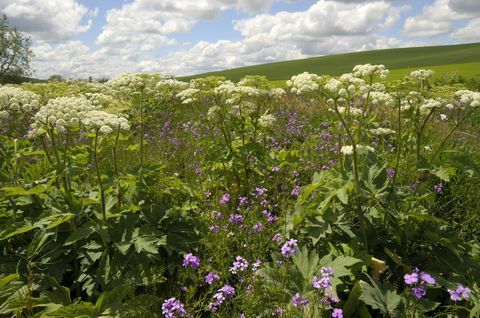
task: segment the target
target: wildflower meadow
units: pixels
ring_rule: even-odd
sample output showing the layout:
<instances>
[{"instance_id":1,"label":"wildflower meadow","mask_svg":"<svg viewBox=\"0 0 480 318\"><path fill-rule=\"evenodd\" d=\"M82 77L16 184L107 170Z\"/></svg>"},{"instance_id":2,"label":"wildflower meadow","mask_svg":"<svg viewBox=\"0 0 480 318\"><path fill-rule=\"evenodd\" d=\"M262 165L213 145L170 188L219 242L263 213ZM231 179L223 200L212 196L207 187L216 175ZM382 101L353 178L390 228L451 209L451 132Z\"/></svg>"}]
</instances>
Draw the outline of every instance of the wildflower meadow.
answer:
<instances>
[{"instance_id":1,"label":"wildflower meadow","mask_svg":"<svg viewBox=\"0 0 480 318\"><path fill-rule=\"evenodd\" d=\"M273 88L264 76L247 76L235 83L220 77L197 78L186 82L158 75L125 74L104 83L75 82L0 86L0 317L312 317L480 317L480 225L479 175L480 93L459 84L443 85L434 81L432 70L415 70L401 80L389 80L388 65L356 65L351 72L337 77L307 73L298 74L286 82L286 88Z\"/></svg>"}]
</instances>

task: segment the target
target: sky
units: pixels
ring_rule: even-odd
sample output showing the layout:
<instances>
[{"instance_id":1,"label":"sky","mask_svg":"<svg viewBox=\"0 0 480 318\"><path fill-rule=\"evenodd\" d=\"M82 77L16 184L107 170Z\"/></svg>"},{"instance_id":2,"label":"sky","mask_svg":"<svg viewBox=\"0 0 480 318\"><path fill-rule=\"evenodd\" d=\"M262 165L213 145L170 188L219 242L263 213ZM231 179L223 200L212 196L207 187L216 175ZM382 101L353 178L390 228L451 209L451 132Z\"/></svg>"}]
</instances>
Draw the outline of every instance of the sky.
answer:
<instances>
[{"instance_id":1,"label":"sky","mask_svg":"<svg viewBox=\"0 0 480 318\"><path fill-rule=\"evenodd\" d=\"M480 42L480 0L128 0L0 0L0 11L8 17L10 24L31 37L34 55L32 66L38 78L46 78L56 73L64 77L85 78L113 77L125 72L138 73L166 73L176 76L195 74L203 72L278 61L356 51L401 47Z\"/></svg>"}]
</instances>

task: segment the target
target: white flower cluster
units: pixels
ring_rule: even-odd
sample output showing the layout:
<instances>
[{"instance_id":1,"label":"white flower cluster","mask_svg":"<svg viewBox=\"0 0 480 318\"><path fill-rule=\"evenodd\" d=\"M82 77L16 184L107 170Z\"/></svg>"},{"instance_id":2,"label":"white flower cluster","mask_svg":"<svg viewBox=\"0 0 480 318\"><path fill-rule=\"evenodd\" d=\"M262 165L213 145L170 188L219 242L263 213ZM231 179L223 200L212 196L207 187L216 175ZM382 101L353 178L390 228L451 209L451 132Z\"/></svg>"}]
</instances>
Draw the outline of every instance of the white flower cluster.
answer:
<instances>
[{"instance_id":1,"label":"white flower cluster","mask_svg":"<svg viewBox=\"0 0 480 318\"><path fill-rule=\"evenodd\" d=\"M96 110L91 110L86 113L85 116L81 121L83 125L85 125L88 130L93 131L97 130L101 133L106 135L112 133L114 130L119 129L129 131L130 127L126 118L113 114L102 111Z\"/></svg>"},{"instance_id":2,"label":"white flower cluster","mask_svg":"<svg viewBox=\"0 0 480 318\"><path fill-rule=\"evenodd\" d=\"M455 95L456 95L460 102L471 107L476 107L480 106L480 92L476 92L467 90L460 90L458 91L457 91Z\"/></svg>"},{"instance_id":3,"label":"white flower cluster","mask_svg":"<svg viewBox=\"0 0 480 318\"><path fill-rule=\"evenodd\" d=\"M424 115L428 115L433 109L437 109L442 107L444 104L444 102L442 100L438 99L427 99L419 106L420 114Z\"/></svg>"},{"instance_id":4,"label":"white flower cluster","mask_svg":"<svg viewBox=\"0 0 480 318\"><path fill-rule=\"evenodd\" d=\"M286 93L284 89L280 88L274 88L269 91L269 96L274 99L281 99L284 95L285 97Z\"/></svg>"},{"instance_id":5,"label":"white flower cluster","mask_svg":"<svg viewBox=\"0 0 480 318\"><path fill-rule=\"evenodd\" d=\"M349 114L354 117L360 116L363 115L364 112L363 111L361 108L351 106L349 110ZM347 109L346 108L346 107L341 106L337 107L337 108L340 114L345 114ZM330 111L335 111L332 109L330 109Z\"/></svg>"},{"instance_id":6,"label":"white flower cluster","mask_svg":"<svg viewBox=\"0 0 480 318\"><path fill-rule=\"evenodd\" d=\"M358 155L368 155L366 154L371 153L375 152L375 150L372 146L358 144L357 146L356 144L356 150ZM351 145L346 145L341 148L340 152L344 154L345 155L353 155L353 146Z\"/></svg>"},{"instance_id":7,"label":"white flower cluster","mask_svg":"<svg viewBox=\"0 0 480 318\"><path fill-rule=\"evenodd\" d=\"M0 119L5 119L9 117L9 114L16 113L28 113L36 111L40 106L39 100L39 96L29 91L23 90L23 89L11 86L0 86Z\"/></svg>"},{"instance_id":8,"label":"white flower cluster","mask_svg":"<svg viewBox=\"0 0 480 318\"><path fill-rule=\"evenodd\" d=\"M267 129L271 129L275 125L277 118L272 114L264 114L258 119L258 123L260 127Z\"/></svg>"},{"instance_id":9,"label":"white flower cluster","mask_svg":"<svg viewBox=\"0 0 480 318\"><path fill-rule=\"evenodd\" d=\"M62 133L68 127L78 126L83 119L87 117L87 113L98 108L90 101L84 97L57 97L59 98L52 99L35 114L34 121L31 126L32 129L29 134L31 138L44 132L47 126L52 128Z\"/></svg>"},{"instance_id":10,"label":"white flower cluster","mask_svg":"<svg viewBox=\"0 0 480 318\"><path fill-rule=\"evenodd\" d=\"M432 70L421 69L413 71L410 73L410 77L420 81L421 80L426 80L434 75L436 73Z\"/></svg>"},{"instance_id":11,"label":"white flower cluster","mask_svg":"<svg viewBox=\"0 0 480 318\"><path fill-rule=\"evenodd\" d=\"M373 92L370 92L371 103L375 106L381 105L385 105L391 107L395 106L395 100L390 94L382 92L375 91L371 91Z\"/></svg>"},{"instance_id":12,"label":"white flower cluster","mask_svg":"<svg viewBox=\"0 0 480 318\"><path fill-rule=\"evenodd\" d=\"M316 91L320 88L320 84L322 77L315 74L307 73L309 72L305 72L294 76L286 82L287 86L291 89L292 93L297 93L295 94L300 95L304 93L308 93Z\"/></svg>"},{"instance_id":13,"label":"white flower cluster","mask_svg":"<svg viewBox=\"0 0 480 318\"><path fill-rule=\"evenodd\" d=\"M145 86L145 82L143 78L135 74L125 73L121 75L106 82L105 86L122 95L126 97L130 97L134 95L140 94L140 92Z\"/></svg>"},{"instance_id":14,"label":"white flower cluster","mask_svg":"<svg viewBox=\"0 0 480 318\"><path fill-rule=\"evenodd\" d=\"M351 98L361 95L366 95L371 89L369 85L367 85L363 79L357 78L351 73L348 73L341 75L339 79L331 78L324 86L324 88L332 97L339 98L339 101L343 101L348 95Z\"/></svg>"},{"instance_id":15,"label":"white flower cluster","mask_svg":"<svg viewBox=\"0 0 480 318\"><path fill-rule=\"evenodd\" d=\"M181 81L174 79L161 79L156 85L156 89L161 91L163 95L164 94L172 94L186 89L189 87L189 83Z\"/></svg>"},{"instance_id":16,"label":"white flower cluster","mask_svg":"<svg viewBox=\"0 0 480 318\"><path fill-rule=\"evenodd\" d=\"M390 72L385 67L383 64L375 65L368 64L365 64L361 65L356 65L353 69L353 75L356 77L372 77L378 75L382 79L386 79Z\"/></svg>"},{"instance_id":17,"label":"white flower cluster","mask_svg":"<svg viewBox=\"0 0 480 318\"><path fill-rule=\"evenodd\" d=\"M372 133L378 136L383 136L392 135L396 133L396 131L392 130L393 129L379 127L379 128L369 130L372 132Z\"/></svg>"},{"instance_id":18,"label":"white flower cluster","mask_svg":"<svg viewBox=\"0 0 480 318\"><path fill-rule=\"evenodd\" d=\"M199 89L190 87L179 92L176 96L178 99L179 97L182 102L182 104L188 104L192 103L197 100L197 96L200 91Z\"/></svg>"},{"instance_id":19,"label":"white flower cluster","mask_svg":"<svg viewBox=\"0 0 480 318\"><path fill-rule=\"evenodd\" d=\"M116 102L114 97L110 95L102 93L84 93L84 96L95 106L99 108L105 108L115 103Z\"/></svg>"}]
</instances>

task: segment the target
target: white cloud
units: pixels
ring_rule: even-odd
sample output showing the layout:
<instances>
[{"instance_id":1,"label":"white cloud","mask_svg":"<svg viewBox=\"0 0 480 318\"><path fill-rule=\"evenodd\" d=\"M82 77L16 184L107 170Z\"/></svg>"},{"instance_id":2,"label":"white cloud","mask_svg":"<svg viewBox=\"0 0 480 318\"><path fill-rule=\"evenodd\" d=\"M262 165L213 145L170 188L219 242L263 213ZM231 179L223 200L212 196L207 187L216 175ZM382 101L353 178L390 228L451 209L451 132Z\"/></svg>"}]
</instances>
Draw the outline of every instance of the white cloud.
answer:
<instances>
[{"instance_id":1,"label":"white cloud","mask_svg":"<svg viewBox=\"0 0 480 318\"><path fill-rule=\"evenodd\" d=\"M269 14L264 12L274 1L289 1L283 0L260 1L256 0L188 0L177 1L157 0L134 0L117 9L111 9L106 16L106 23L96 40L99 49L93 50L79 41L68 41L58 45L44 44L34 49L38 56L35 65L38 75L46 77L54 73L59 73L65 76L75 75L81 77L108 75L113 76L126 71L135 72L169 72L178 76L241 66L344 52L397 47L415 43L406 43L391 37L378 34L396 24L405 6L382 0L366 1L337 0L333 1L320 0L304 11ZM187 32L200 20L215 19L223 10L233 9L261 13L244 19L233 22L233 27L243 37L239 40L223 40L212 43L200 41L190 47L180 42L175 52L160 56L159 48L176 44L174 37L176 33Z\"/></svg>"},{"instance_id":2,"label":"white cloud","mask_svg":"<svg viewBox=\"0 0 480 318\"><path fill-rule=\"evenodd\" d=\"M423 9L421 14L409 17L405 20L402 32L404 35L416 37L424 37L435 36L452 32L454 21L464 20L478 16L480 12L480 0L435 0L432 4L426 5Z\"/></svg>"},{"instance_id":3,"label":"white cloud","mask_svg":"<svg viewBox=\"0 0 480 318\"><path fill-rule=\"evenodd\" d=\"M457 30L450 35L452 38L459 39L466 41L479 41L480 39L480 18L476 18L469 21L467 25Z\"/></svg>"},{"instance_id":4,"label":"white cloud","mask_svg":"<svg viewBox=\"0 0 480 318\"><path fill-rule=\"evenodd\" d=\"M0 12L7 15L11 24L17 26L18 29L31 35L35 40L53 42L67 39L77 34L87 31L91 26L92 21L88 20L86 23L82 23L82 19L88 14L92 15L96 12L89 12L88 8L80 4L73 0L19 0L15 1L5 0L0 0Z\"/></svg>"}]
</instances>

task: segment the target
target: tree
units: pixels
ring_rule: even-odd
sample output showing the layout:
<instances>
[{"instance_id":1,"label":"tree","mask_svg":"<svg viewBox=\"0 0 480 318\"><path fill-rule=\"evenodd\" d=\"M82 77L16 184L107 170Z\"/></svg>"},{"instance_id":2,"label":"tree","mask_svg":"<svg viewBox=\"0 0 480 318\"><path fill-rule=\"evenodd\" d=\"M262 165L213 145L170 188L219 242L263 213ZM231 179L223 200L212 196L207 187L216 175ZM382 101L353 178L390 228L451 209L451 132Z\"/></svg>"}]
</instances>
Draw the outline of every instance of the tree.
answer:
<instances>
[{"instance_id":1,"label":"tree","mask_svg":"<svg viewBox=\"0 0 480 318\"><path fill-rule=\"evenodd\" d=\"M12 78L23 76L27 76L32 73L30 65L31 60L33 57L33 52L31 48L31 40L29 36L17 30L16 27L10 28L7 16L3 14L3 17L0 21L0 78L3 82L7 77Z\"/></svg>"}]
</instances>

